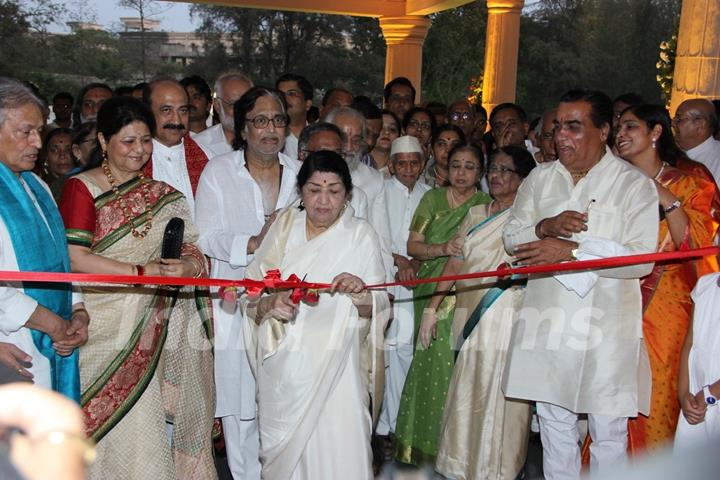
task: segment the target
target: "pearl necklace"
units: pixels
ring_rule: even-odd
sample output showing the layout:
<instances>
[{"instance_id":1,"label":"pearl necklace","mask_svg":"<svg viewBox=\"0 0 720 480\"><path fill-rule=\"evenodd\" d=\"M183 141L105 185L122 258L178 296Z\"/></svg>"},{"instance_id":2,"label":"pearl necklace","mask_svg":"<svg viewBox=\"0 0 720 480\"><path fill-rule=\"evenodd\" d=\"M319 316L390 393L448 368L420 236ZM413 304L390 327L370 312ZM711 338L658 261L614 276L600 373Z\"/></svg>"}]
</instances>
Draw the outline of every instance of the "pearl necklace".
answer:
<instances>
[{"instance_id":1,"label":"pearl necklace","mask_svg":"<svg viewBox=\"0 0 720 480\"><path fill-rule=\"evenodd\" d=\"M125 199L120 194L119 189L111 172L107 161L103 161L102 166L103 170L106 177L116 198L118 199L125 221L130 223L132 235L137 238L144 238L152 227L153 213L149 196L149 190L145 189L143 192L143 197L145 205L145 211L143 214L147 213L148 218L142 231L136 231L134 220L129 210ZM137 176L140 180L141 183L145 181L144 173L140 172Z\"/></svg>"},{"instance_id":2,"label":"pearl necklace","mask_svg":"<svg viewBox=\"0 0 720 480\"><path fill-rule=\"evenodd\" d=\"M667 162L663 161L659 170L655 176L652 178L657 181L658 181L664 170L667 165L668 165Z\"/></svg>"}]
</instances>

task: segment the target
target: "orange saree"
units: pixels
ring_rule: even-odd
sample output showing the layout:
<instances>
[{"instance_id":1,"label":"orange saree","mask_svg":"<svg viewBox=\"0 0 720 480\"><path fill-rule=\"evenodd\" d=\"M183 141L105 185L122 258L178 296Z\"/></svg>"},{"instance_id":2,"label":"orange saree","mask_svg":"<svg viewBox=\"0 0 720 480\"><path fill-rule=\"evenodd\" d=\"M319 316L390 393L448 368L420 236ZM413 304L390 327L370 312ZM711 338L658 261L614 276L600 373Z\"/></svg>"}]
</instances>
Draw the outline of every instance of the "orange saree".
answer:
<instances>
[{"instance_id":1,"label":"orange saree","mask_svg":"<svg viewBox=\"0 0 720 480\"><path fill-rule=\"evenodd\" d=\"M687 332L692 306L690 294L700 274L706 270L707 266L701 260L678 263L656 264L651 274L642 280L641 287L643 302L643 333L648 352L652 374L652 388L650 417L639 416L630 420L628 425L629 439L629 453L635 454L661 447L673 440L679 412L676 387L681 349ZM682 245L676 246L671 238L666 218L660 221L658 251L664 252L710 246L719 226L712 215L712 203L717 190L713 183L674 168L667 168L658 180L680 200L689 220Z\"/></svg>"}]
</instances>

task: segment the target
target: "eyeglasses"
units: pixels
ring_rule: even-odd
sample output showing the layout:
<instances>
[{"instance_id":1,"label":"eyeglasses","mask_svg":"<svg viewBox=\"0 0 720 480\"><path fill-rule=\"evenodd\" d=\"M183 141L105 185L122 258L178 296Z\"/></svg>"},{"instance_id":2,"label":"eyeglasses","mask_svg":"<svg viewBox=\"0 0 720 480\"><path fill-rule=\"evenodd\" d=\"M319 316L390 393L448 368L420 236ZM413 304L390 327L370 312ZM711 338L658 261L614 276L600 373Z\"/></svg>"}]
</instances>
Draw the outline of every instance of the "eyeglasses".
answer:
<instances>
[{"instance_id":1,"label":"eyeglasses","mask_svg":"<svg viewBox=\"0 0 720 480\"><path fill-rule=\"evenodd\" d=\"M466 120L470 119L472 115L470 112L452 112L450 115L450 119L453 121Z\"/></svg>"},{"instance_id":2,"label":"eyeglasses","mask_svg":"<svg viewBox=\"0 0 720 480\"><path fill-rule=\"evenodd\" d=\"M430 131L431 129L431 123L429 122L422 122L415 120L410 120L408 123L407 127L410 128L421 130Z\"/></svg>"},{"instance_id":3,"label":"eyeglasses","mask_svg":"<svg viewBox=\"0 0 720 480\"><path fill-rule=\"evenodd\" d=\"M259 115L251 119L246 117L246 121L252 123L253 127L257 129L263 129L267 127L270 122L272 122L275 128L282 128L287 126L288 122L287 116L283 115L276 115L272 118L269 118L263 115Z\"/></svg>"},{"instance_id":4,"label":"eyeglasses","mask_svg":"<svg viewBox=\"0 0 720 480\"><path fill-rule=\"evenodd\" d=\"M308 155L315 153L319 151L330 151L337 154L343 158L345 160L347 156L347 155L344 151L340 150L327 150L321 149L317 150L303 149L301 151Z\"/></svg>"},{"instance_id":5,"label":"eyeglasses","mask_svg":"<svg viewBox=\"0 0 720 480\"><path fill-rule=\"evenodd\" d=\"M515 173L515 174L519 173L516 170L512 169L502 166L494 165L490 165L487 170L487 174L497 173L503 176L507 176L511 173Z\"/></svg>"},{"instance_id":6,"label":"eyeglasses","mask_svg":"<svg viewBox=\"0 0 720 480\"><path fill-rule=\"evenodd\" d=\"M285 90L284 94L286 97L297 98L303 97L303 95L302 91L294 89L291 89L286 91Z\"/></svg>"}]
</instances>

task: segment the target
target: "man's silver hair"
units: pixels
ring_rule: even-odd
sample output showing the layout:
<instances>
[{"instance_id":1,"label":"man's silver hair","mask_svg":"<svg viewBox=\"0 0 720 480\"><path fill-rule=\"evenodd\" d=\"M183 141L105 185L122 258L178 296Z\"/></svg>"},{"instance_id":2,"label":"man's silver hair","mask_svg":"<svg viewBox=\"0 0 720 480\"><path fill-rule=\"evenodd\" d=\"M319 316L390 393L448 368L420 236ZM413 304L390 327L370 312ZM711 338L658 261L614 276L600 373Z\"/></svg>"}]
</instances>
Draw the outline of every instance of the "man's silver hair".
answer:
<instances>
[{"instance_id":1,"label":"man's silver hair","mask_svg":"<svg viewBox=\"0 0 720 480\"><path fill-rule=\"evenodd\" d=\"M36 105L42 113L46 107L44 101L39 97L28 87L22 83L14 79L6 77L0 77L0 127L5 123L7 111L19 108L25 105L30 104Z\"/></svg>"},{"instance_id":2,"label":"man's silver hair","mask_svg":"<svg viewBox=\"0 0 720 480\"><path fill-rule=\"evenodd\" d=\"M229 71L221 74L216 80L214 84L214 92L216 97L221 96L222 85L224 81L231 80L238 80L247 82L251 88L255 85L250 78L246 75L241 72L237 71Z\"/></svg>"},{"instance_id":3,"label":"man's silver hair","mask_svg":"<svg viewBox=\"0 0 720 480\"><path fill-rule=\"evenodd\" d=\"M362 113L355 109L351 107L347 106L341 106L335 108L328 113L325 119L326 122L334 124L337 126L336 119L342 116L348 116L352 118L357 119L361 122L362 130L361 128L363 141L367 138L367 123L366 119Z\"/></svg>"}]
</instances>

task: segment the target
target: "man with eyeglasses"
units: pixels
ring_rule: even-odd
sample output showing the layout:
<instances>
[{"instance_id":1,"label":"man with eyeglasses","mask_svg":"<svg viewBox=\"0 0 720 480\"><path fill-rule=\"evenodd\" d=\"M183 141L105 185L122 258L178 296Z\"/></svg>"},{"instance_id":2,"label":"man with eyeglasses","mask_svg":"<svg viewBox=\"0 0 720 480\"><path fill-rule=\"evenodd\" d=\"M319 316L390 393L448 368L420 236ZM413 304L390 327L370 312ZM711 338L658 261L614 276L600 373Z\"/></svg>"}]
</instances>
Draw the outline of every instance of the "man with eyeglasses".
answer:
<instances>
[{"instance_id":1,"label":"man with eyeglasses","mask_svg":"<svg viewBox=\"0 0 720 480\"><path fill-rule=\"evenodd\" d=\"M296 198L296 177L301 164L282 153L289 121L283 92L257 86L247 91L236 103L234 151L213 158L203 173L197 193L196 223L200 233L199 244L205 255L211 258L211 274L212 278L244 279L245 270L274 220L277 211L289 205ZM255 382L246 355L242 331L243 317L235 302L227 302L215 297L213 303L215 334L215 351L216 417L220 417L222 421L229 467L235 480L260 480L259 439L255 398Z\"/></svg>"},{"instance_id":2,"label":"man with eyeglasses","mask_svg":"<svg viewBox=\"0 0 720 480\"><path fill-rule=\"evenodd\" d=\"M406 112L410 110L415 104L416 94L416 90L409 79L405 77L396 77L385 86L384 95L385 108L396 114L400 119L404 118Z\"/></svg>"},{"instance_id":3,"label":"man with eyeglasses","mask_svg":"<svg viewBox=\"0 0 720 480\"><path fill-rule=\"evenodd\" d=\"M275 87L284 94L288 109L288 113L290 120L287 131L287 135L283 152L291 158L297 158L298 152L298 137L307 124L307 114L313 102L313 88L311 84L305 77L295 74L289 73L283 75L277 79Z\"/></svg>"},{"instance_id":4,"label":"man with eyeglasses","mask_svg":"<svg viewBox=\"0 0 720 480\"><path fill-rule=\"evenodd\" d=\"M219 123L194 136L194 139L206 153L209 159L231 152L233 140L235 139L234 126L234 116L233 107L235 102L239 99L253 86L253 82L242 73L232 71L221 74L217 79L214 85L215 92L213 103L213 109L218 113Z\"/></svg>"},{"instance_id":5,"label":"man with eyeglasses","mask_svg":"<svg viewBox=\"0 0 720 480\"><path fill-rule=\"evenodd\" d=\"M208 157L198 144L188 135L189 111L189 102L185 88L175 79L168 77L160 77L150 82L143 91L143 102L147 104L153 113L156 123L153 135L153 152L143 170L145 176L169 184L184 195L192 215L195 210L195 194L200 176L208 161Z\"/></svg>"},{"instance_id":6,"label":"man with eyeglasses","mask_svg":"<svg viewBox=\"0 0 720 480\"><path fill-rule=\"evenodd\" d=\"M713 137L714 130L717 120L714 106L710 100L697 98L686 100L680 104L672 120L676 143L687 155L691 159L701 163L709 169L713 176L716 184L720 185L720 142Z\"/></svg>"},{"instance_id":7,"label":"man with eyeglasses","mask_svg":"<svg viewBox=\"0 0 720 480\"><path fill-rule=\"evenodd\" d=\"M450 124L458 127L462 130L466 138L471 138L471 135L475 127L475 113L471 104L465 99L458 99L451 104L448 110L448 120Z\"/></svg>"}]
</instances>

